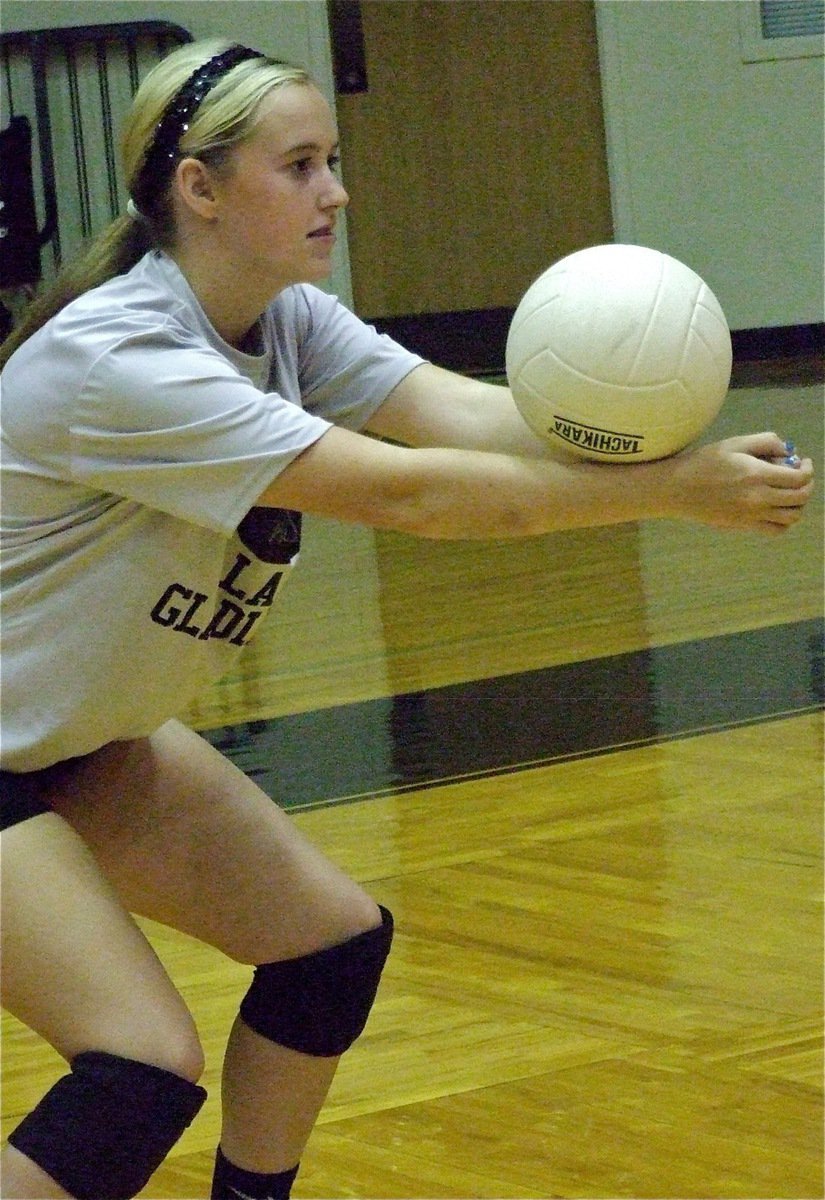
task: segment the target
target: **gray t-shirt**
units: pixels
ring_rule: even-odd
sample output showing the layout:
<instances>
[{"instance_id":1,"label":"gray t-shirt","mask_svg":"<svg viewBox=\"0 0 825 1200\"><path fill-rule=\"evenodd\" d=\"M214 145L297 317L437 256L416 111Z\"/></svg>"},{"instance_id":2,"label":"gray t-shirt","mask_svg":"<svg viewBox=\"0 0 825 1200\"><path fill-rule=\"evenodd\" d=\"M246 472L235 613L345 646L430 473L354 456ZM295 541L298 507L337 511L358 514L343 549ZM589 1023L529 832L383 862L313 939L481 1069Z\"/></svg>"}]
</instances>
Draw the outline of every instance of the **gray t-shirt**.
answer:
<instances>
[{"instance_id":1,"label":"gray t-shirt","mask_svg":"<svg viewBox=\"0 0 825 1200\"><path fill-rule=\"evenodd\" d=\"M260 323L260 354L247 355L222 342L174 262L162 253L150 253L131 270L72 302L13 354L2 376L2 537L4 588L2 615L2 767L29 771L97 748L109 741L146 735L180 711L193 695L225 673L257 629L299 554L300 513L253 506L265 487L332 424L361 429L393 388L422 360L363 323L332 297L307 284L288 288L273 301Z\"/></svg>"}]
</instances>

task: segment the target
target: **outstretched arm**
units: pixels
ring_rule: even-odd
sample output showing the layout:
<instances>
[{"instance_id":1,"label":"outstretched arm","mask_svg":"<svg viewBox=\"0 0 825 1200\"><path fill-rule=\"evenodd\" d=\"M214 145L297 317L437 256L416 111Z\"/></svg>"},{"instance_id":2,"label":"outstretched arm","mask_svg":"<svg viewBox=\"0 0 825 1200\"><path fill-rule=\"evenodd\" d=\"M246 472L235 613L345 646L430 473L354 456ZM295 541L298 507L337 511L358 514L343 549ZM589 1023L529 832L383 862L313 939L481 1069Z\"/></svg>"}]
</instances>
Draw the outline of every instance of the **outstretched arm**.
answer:
<instances>
[{"instance_id":1,"label":"outstretched arm","mask_svg":"<svg viewBox=\"0 0 825 1200\"><path fill-rule=\"evenodd\" d=\"M258 501L428 538L481 539L531 536L559 530L663 517L678 518L722 528L781 532L798 520L811 493L812 464L805 460L798 469L773 461L784 457L784 443L772 432L736 438L690 450L658 462L616 466L586 462L559 454L530 432L517 412L507 389L464 379L431 366L421 366L396 388L369 425L370 432L394 440L390 443L334 427L283 471Z\"/></svg>"}]
</instances>

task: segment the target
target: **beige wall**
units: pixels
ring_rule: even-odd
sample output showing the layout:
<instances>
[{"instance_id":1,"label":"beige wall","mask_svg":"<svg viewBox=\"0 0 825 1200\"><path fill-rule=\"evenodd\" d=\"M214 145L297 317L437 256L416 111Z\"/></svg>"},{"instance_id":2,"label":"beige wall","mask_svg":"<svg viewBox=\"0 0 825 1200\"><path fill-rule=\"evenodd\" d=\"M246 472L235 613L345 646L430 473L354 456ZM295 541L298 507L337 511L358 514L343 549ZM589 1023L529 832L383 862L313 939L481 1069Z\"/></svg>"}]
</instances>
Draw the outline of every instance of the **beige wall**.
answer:
<instances>
[{"instance_id":1,"label":"beige wall","mask_svg":"<svg viewBox=\"0 0 825 1200\"><path fill-rule=\"evenodd\" d=\"M715 290L733 329L789 325L823 321L823 61L821 56L747 62L743 34L756 6L753 0L657 0L623 3L599 0L597 9L616 239L653 245L688 262Z\"/></svg>"}]
</instances>

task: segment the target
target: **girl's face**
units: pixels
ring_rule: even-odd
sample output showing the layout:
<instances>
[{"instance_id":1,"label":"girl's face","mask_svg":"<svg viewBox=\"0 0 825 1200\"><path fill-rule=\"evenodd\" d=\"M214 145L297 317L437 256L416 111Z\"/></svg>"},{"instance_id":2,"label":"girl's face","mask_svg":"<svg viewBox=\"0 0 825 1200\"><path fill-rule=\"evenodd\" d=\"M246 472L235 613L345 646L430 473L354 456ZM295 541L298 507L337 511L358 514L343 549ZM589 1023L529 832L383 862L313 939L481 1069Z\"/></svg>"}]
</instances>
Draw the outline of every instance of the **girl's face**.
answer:
<instances>
[{"instance_id":1,"label":"girl's face","mask_svg":"<svg viewBox=\"0 0 825 1200\"><path fill-rule=\"evenodd\" d=\"M322 280L330 273L337 215L350 199L336 174L338 135L327 101L313 85L289 84L274 91L262 101L259 118L251 135L234 149L227 169L212 179L215 203L213 231L238 264L239 282L261 282L271 292L294 283Z\"/></svg>"}]
</instances>

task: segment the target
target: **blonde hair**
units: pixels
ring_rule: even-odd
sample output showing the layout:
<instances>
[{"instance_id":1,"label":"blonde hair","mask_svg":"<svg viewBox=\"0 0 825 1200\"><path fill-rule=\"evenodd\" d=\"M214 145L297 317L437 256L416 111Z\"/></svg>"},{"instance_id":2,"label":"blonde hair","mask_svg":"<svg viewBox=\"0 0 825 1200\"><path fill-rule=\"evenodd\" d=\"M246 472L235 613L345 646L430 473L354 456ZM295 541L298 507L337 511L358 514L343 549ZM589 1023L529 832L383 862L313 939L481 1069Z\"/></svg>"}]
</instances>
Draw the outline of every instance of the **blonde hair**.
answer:
<instances>
[{"instance_id":1,"label":"blonde hair","mask_svg":"<svg viewBox=\"0 0 825 1200\"><path fill-rule=\"evenodd\" d=\"M126 273L150 249L172 246L176 235L170 192L174 164L170 161L169 178L160 179L149 210L118 217L101 232L75 262L62 268L53 284L28 305L19 324L0 345L0 367L27 338L72 300L118 274ZM249 136L254 127L260 102L272 89L291 84L312 84L311 76L301 68L262 56L237 63L213 85L193 114L177 143L178 157L193 156L218 169L230 158L232 148ZM233 45L229 40L191 42L172 52L146 75L136 94L121 135L121 158L130 195L137 185L163 114L196 70Z\"/></svg>"}]
</instances>

